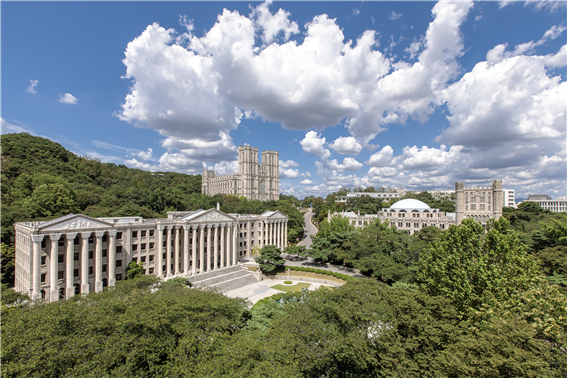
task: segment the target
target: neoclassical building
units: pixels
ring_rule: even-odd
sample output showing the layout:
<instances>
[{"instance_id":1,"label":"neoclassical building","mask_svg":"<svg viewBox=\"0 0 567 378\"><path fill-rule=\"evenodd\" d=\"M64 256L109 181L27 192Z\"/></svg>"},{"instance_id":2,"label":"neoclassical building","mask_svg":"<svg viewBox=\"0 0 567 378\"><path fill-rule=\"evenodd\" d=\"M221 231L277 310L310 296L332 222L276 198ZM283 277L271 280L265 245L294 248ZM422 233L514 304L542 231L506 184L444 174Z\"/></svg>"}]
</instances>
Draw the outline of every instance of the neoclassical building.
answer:
<instances>
[{"instance_id":1,"label":"neoclassical building","mask_svg":"<svg viewBox=\"0 0 567 378\"><path fill-rule=\"evenodd\" d=\"M201 210L189 212L168 212L168 219L145 219L138 217L94 218L79 214L71 214L45 222L20 222L15 224L16 237L15 290L29 295L31 299L46 298L53 301L80 293L99 292L106 286L113 286L117 280L125 279L127 266L131 261L142 262L146 274L162 277L189 276L237 265L241 259L249 258L254 246L274 245L282 249L287 246L287 216L279 211L267 211L259 215L226 214L221 211L217 209Z\"/></svg>"},{"instance_id":2,"label":"neoclassical building","mask_svg":"<svg viewBox=\"0 0 567 378\"><path fill-rule=\"evenodd\" d=\"M485 227L489 219L498 219L502 214L503 195L502 190L502 180L494 180L490 187L474 187L466 188L463 182L455 182L456 213L448 213L432 208L423 202L413 199L405 199L397 202L388 208L384 208L376 214L359 215L352 212L347 212L328 214L328 218L339 215L347 217L354 226L361 227L378 218L381 222L388 221L393 226L400 230L405 230L411 235L424 227L431 226L437 227L442 230L448 229L450 225L459 225L464 218L472 218L480 223Z\"/></svg>"},{"instance_id":3,"label":"neoclassical building","mask_svg":"<svg viewBox=\"0 0 567 378\"><path fill-rule=\"evenodd\" d=\"M273 200L279 200L279 152L269 150L261 152L261 163L258 165L258 148L247 146L239 146L238 152L239 172L236 174L218 176L214 170L204 170L202 177L202 193L212 196L218 194L229 194L243 196L249 199L264 201Z\"/></svg>"}]
</instances>

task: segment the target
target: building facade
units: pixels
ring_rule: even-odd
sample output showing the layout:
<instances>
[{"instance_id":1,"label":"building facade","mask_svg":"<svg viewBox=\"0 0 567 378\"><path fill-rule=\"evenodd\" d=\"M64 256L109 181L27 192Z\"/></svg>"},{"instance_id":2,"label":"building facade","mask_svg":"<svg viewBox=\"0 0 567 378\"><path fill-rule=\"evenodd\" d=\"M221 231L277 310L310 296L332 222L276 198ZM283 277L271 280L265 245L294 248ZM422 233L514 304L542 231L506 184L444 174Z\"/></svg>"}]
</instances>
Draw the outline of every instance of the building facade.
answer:
<instances>
[{"instance_id":1,"label":"building facade","mask_svg":"<svg viewBox=\"0 0 567 378\"><path fill-rule=\"evenodd\" d=\"M389 201L391 199L399 199L400 197L399 193L381 192L351 192L344 196L339 196L335 202L340 203L345 203L351 198L360 198L366 196L376 199L381 199L385 201Z\"/></svg>"},{"instance_id":2,"label":"building facade","mask_svg":"<svg viewBox=\"0 0 567 378\"><path fill-rule=\"evenodd\" d=\"M502 214L503 197L502 192L502 180L494 180L491 187L476 187L466 188L463 182L455 182L455 213L449 213L443 212L438 209L433 209L423 202L415 199L407 199L396 202L389 208L384 208L376 214L361 215L350 212L328 214L328 218L339 215L347 217L354 226L361 227L377 219L383 222L387 221L398 229L412 234L427 226L433 226L443 230L448 229L450 225L459 225L464 218L472 218L480 223L485 227L489 219L498 219Z\"/></svg>"},{"instance_id":3,"label":"building facade","mask_svg":"<svg viewBox=\"0 0 567 378\"><path fill-rule=\"evenodd\" d=\"M517 208L516 202L515 199L515 190L511 189L504 189L502 190L503 198L503 205L504 207L508 207Z\"/></svg>"},{"instance_id":4,"label":"building facade","mask_svg":"<svg viewBox=\"0 0 567 378\"><path fill-rule=\"evenodd\" d=\"M230 194L240 196L244 196L249 199L262 201L275 200L279 200L279 152L269 150L261 152L261 161L259 165L258 160L258 148L247 146L239 146L238 155L239 170L237 174L218 176L214 170L204 170L202 177L202 193L207 195L226 194Z\"/></svg>"},{"instance_id":5,"label":"building facade","mask_svg":"<svg viewBox=\"0 0 567 378\"><path fill-rule=\"evenodd\" d=\"M529 195L527 201L531 202L535 202L540 205L542 209L547 210L554 212L567 212L567 197L561 197L558 199L554 200L547 195ZM549 199L542 198L544 196Z\"/></svg>"},{"instance_id":6,"label":"building facade","mask_svg":"<svg viewBox=\"0 0 567 378\"><path fill-rule=\"evenodd\" d=\"M144 219L139 217L94 218L74 213L47 222L21 222L15 224L16 235L15 290L29 295L31 299L45 298L53 301L81 293L98 292L107 286L113 286L117 280L125 279L127 266L132 261L142 263L146 274L160 277L189 276L236 265L240 260L249 258L254 246L274 245L283 250L287 245L287 216L279 211L267 211L259 215L226 214L217 209L188 212L168 212L168 219Z\"/></svg>"}]
</instances>

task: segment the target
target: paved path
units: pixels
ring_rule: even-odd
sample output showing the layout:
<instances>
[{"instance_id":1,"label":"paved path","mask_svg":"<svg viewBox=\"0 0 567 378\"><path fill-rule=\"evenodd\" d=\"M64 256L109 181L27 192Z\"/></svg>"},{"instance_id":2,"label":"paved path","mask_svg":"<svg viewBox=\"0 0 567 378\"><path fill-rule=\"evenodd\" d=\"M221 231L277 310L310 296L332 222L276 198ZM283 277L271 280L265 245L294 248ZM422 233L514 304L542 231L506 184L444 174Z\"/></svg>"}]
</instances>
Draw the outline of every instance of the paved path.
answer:
<instances>
[{"instance_id":1,"label":"paved path","mask_svg":"<svg viewBox=\"0 0 567 378\"><path fill-rule=\"evenodd\" d=\"M298 245L299 246L306 246L304 247L308 248L311 246L312 242L311 236L316 234L318 231L316 227L311 223L311 219L313 214L310 208L304 215L305 224L304 235L303 239L302 239Z\"/></svg>"},{"instance_id":2,"label":"paved path","mask_svg":"<svg viewBox=\"0 0 567 378\"><path fill-rule=\"evenodd\" d=\"M248 299L253 305L260 300L278 293L284 293L271 287L279 284L283 284L284 280L273 279L268 279L236 289L230 291L224 294L231 299L236 297ZM321 285L328 286L320 283L309 282L297 280L293 277L290 277L294 285L299 282L305 282L310 284L307 290L317 290Z\"/></svg>"}]
</instances>

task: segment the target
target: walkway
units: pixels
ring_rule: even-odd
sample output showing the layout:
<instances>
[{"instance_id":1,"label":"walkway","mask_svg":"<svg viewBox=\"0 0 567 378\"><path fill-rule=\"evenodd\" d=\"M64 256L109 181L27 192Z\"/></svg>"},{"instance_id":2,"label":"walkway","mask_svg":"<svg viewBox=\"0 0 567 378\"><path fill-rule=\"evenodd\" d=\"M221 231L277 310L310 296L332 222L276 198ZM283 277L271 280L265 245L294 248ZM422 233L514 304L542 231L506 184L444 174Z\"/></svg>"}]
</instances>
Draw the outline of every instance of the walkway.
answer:
<instances>
[{"instance_id":1,"label":"walkway","mask_svg":"<svg viewBox=\"0 0 567 378\"><path fill-rule=\"evenodd\" d=\"M284 280L273 279L267 279L225 293L226 297L233 298L237 297L247 299L254 304L264 298L283 292L270 287L280 284L284 284ZM301 282L305 282L310 284L307 290L317 290L321 286L328 286L321 283L307 282L298 280L293 277L290 277L294 284Z\"/></svg>"},{"instance_id":2,"label":"walkway","mask_svg":"<svg viewBox=\"0 0 567 378\"><path fill-rule=\"evenodd\" d=\"M316 227L311 223L311 219L313 214L311 209L309 209L304 215L305 224L304 235L303 239L301 241L298 245L299 246L306 246L304 247L308 248L311 246L312 242L311 236L316 234L318 231Z\"/></svg>"}]
</instances>

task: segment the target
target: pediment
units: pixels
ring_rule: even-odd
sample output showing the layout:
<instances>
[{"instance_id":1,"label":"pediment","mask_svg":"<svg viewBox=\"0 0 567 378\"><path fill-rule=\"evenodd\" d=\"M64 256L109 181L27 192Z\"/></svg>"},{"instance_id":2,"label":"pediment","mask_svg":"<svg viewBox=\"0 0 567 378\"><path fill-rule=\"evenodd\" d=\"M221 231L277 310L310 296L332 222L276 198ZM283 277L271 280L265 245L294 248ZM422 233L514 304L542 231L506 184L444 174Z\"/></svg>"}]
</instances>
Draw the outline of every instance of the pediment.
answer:
<instances>
[{"instance_id":1,"label":"pediment","mask_svg":"<svg viewBox=\"0 0 567 378\"><path fill-rule=\"evenodd\" d=\"M108 228L113 226L112 224L107 222L101 221L97 219L82 215L76 215L69 218L65 217L62 219L55 219L48 222L50 224L40 225L39 230L44 231L66 230L71 229L98 228Z\"/></svg>"},{"instance_id":2,"label":"pediment","mask_svg":"<svg viewBox=\"0 0 567 378\"><path fill-rule=\"evenodd\" d=\"M287 219L288 217L284 214L279 211L275 211L274 213L268 216L268 219L272 220L273 219Z\"/></svg>"},{"instance_id":3,"label":"pediment","mask_svg":"<svg viewBox=\"0 0 567 378\"><path fill-rule=\"evenodd\" d=\"M218 222L234 222L236 219L228 215L215 209L211 209L211 210L191 215L182 219L187 221L194 222L211 222L209 221Z\"/></svg>"}]
</instances>

